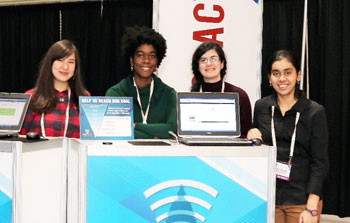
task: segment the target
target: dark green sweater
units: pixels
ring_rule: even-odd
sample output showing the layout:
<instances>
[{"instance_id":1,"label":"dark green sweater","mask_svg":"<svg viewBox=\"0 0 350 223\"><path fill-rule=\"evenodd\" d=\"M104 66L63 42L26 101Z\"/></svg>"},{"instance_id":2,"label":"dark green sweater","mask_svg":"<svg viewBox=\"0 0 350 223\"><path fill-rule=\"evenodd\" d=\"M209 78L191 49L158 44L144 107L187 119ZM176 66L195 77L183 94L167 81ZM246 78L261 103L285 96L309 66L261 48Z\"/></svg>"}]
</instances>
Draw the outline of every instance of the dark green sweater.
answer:
<instances>
[{"instance_id":1,"label":"dark green sweater","mask_svg":"<svg viewBox=\"0 0 350 223\"><path fill-rule=\"evenodd\" d=\"M147 124L142 124L142 117L140 107L138 103L136 89L133 83L133 75L130 75L117 84L108 89L105 96L122 96L133 97L134 120L135 126L135 138L172 138L168 131L172 131L176 134L177 129L176 95L176 91L162 82L157 76L153 75L154 83L154 89L150 104L150 108L147 120ZM150 91L150 85L139 90L143 111L146 111L148 103Z\"/></svg>"}]
</instances>

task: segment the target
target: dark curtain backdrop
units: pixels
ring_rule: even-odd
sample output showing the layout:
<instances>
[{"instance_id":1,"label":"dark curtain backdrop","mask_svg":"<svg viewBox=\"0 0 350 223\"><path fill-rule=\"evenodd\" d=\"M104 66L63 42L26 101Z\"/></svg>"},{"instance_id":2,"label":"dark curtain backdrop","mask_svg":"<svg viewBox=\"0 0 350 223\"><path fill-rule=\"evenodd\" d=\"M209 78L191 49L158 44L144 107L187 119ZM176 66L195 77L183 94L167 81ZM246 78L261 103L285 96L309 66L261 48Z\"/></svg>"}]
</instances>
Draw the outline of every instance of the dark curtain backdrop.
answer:
<instances>
[{"instance_id":1,"label":"dark curtain backdrop","mask_svg":"<svg viewBox=\"0 0 350 223\"><path fill-rule=\"evenodd\" d=\"M350 95L349 91L350 79L350 0L308 0L309 49L310 65L310 98L326 107L327 113L329 136L329 147L330 169L324 188L324 207L323 212L329 214L334 214L344 217L350 216L350 139L349 127L350 129L349 113ZM294 51L299 56L301 56L301 47L304 6L304 0L264 0L263 27L263 48L262 53L263 59L262 74L263 72L262 93L263 96L272 93L268 84L265 65L268 57L277 49L289 49Z\"/></svg>"},{"instance_id":2,"label":"dark curtain backdrop","mask_svg":"<svg viewBox=\"0 0 350 223\"><path fill-rule=\"evenodd\" d=\"M131 26L135 25L152 27L152 0L118 0L108 1L104 0L101 14L101 2L92 2L40 5L8 7L0 7L0 91L23 92L34 86L40 61L51 44L59 40L59 13L61 9L62 19L62 39L70 39L76 44L81 57L83 78L87 88L93 96L104 95L107 89L128 75L129 66L120 58L120 42L126 26Z\"/></svg>"},{"instance_id":3,"label":"dark curtain backdrop","mask_svg":"<svg viewBox=\"0 0 350 223\"><path fill-rule=\"evenodd\" d=\"M104 95L106 89L116 83L128 74L128 65L121 60L120 53L120 40L126 26L135 25L152 27L152 0L118 0L110 1L104 0L102 16L101 15L101 2L96 2L8 7L0 7L0 91L22 92L33 87L35 82L39 62L50 45L59 39L59 9L62 13L62 38L74 40L81 54L83 75L88 90L94 95ZM350 47L350 0L309 0L309 40L310 62L310 98L318 102L326 107L329 131L329 143L330 171L324 187L324 213L338 215L342 217L350 216L350 164L349 121ZM263 26L262 73L262 97L272 92L268 84L265 65L268 57L277 49L291 49L300 57L301 47L304 0L264 0Z\"/></svg>"}]
</instances>

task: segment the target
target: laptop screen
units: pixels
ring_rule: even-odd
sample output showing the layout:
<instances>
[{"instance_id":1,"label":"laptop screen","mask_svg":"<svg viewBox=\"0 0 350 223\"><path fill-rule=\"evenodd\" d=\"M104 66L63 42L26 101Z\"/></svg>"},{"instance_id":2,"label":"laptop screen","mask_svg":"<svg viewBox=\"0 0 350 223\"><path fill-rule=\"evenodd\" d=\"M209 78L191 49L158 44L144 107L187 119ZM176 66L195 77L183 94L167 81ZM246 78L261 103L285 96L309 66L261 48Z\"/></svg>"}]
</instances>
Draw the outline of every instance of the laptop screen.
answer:
<instances>
[{"instance_id":1,"label":"laptop screen","mask_svg":"<svg viewBox=\"0 0 350 223\"><path fill-rule=\"evenodd\" d=\"M27 94L11 93L0 93L0 132L11 133L15 133L19 132L22 126L27 110L30 100L31 95Z\"/></svg>"},{"instance_id":2,"label":"laptop screen","mask_svg":"<svg viewBox=\"0 0 350 223\"><path fill-rule=\"evenodd\" d=\"M209 93L179 92L178 95L178 131L179 135L225 135L240 136L239 106L239 97L237 93Z\"/></svg>"}]
</instances>

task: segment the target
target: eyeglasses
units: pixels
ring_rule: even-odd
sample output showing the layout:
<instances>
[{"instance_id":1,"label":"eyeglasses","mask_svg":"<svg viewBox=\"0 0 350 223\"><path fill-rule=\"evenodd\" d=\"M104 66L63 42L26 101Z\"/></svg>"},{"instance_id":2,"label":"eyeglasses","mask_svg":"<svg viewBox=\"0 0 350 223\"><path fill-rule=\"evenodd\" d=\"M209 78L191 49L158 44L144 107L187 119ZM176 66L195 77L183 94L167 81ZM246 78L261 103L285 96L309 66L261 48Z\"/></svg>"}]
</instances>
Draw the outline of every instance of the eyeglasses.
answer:
<instances>
[{"instance_id":1,"label":"eyeglasses","mask_svg":"<svg viewBox=\"0 0 350 223\"><path fill-rule=\"evenodd\" d=\"M203 57L199 59L200 64L206 64L210 61L212 63L218 62L220 59L218 56L213 56L209 58L207 58Z\"/></svg>"}]
</instances>

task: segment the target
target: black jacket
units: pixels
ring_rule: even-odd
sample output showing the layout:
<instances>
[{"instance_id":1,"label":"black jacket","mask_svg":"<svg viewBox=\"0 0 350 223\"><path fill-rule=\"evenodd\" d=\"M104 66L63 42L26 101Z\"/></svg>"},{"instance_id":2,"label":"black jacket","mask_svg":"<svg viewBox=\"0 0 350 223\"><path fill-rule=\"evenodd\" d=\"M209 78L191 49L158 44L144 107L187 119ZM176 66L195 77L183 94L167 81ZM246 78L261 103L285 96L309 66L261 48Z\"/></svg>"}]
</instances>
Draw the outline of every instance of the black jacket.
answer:
<instances>
[{"instance_id":1,"label":"black jacket","mask_svg":"<svg viewBox=\"0 0 350 223\"><path fill-rule=\"evenodd\" d=\"M291 138L293 133L295 122L296 112L300 112L300 118L297 125L295 146L289 183L283 180L276 179L276 205L295 205L306 204L309 193L321 196L323 183L328 171L329 166L328 153L328 135L325 110L324 107L306 98L304 94L301 94L300 98L294 106L282 116L281 112L277 103L277 99L276 95L271 95L257 101L255 105L254 114L253 126L259 129L263 136L263 141L265 144L272 145L271 130L271 106L275 105L275 113L274 118L277 146L277 160L287 162L289 157Z\"/></svg>"}]
</instances>

